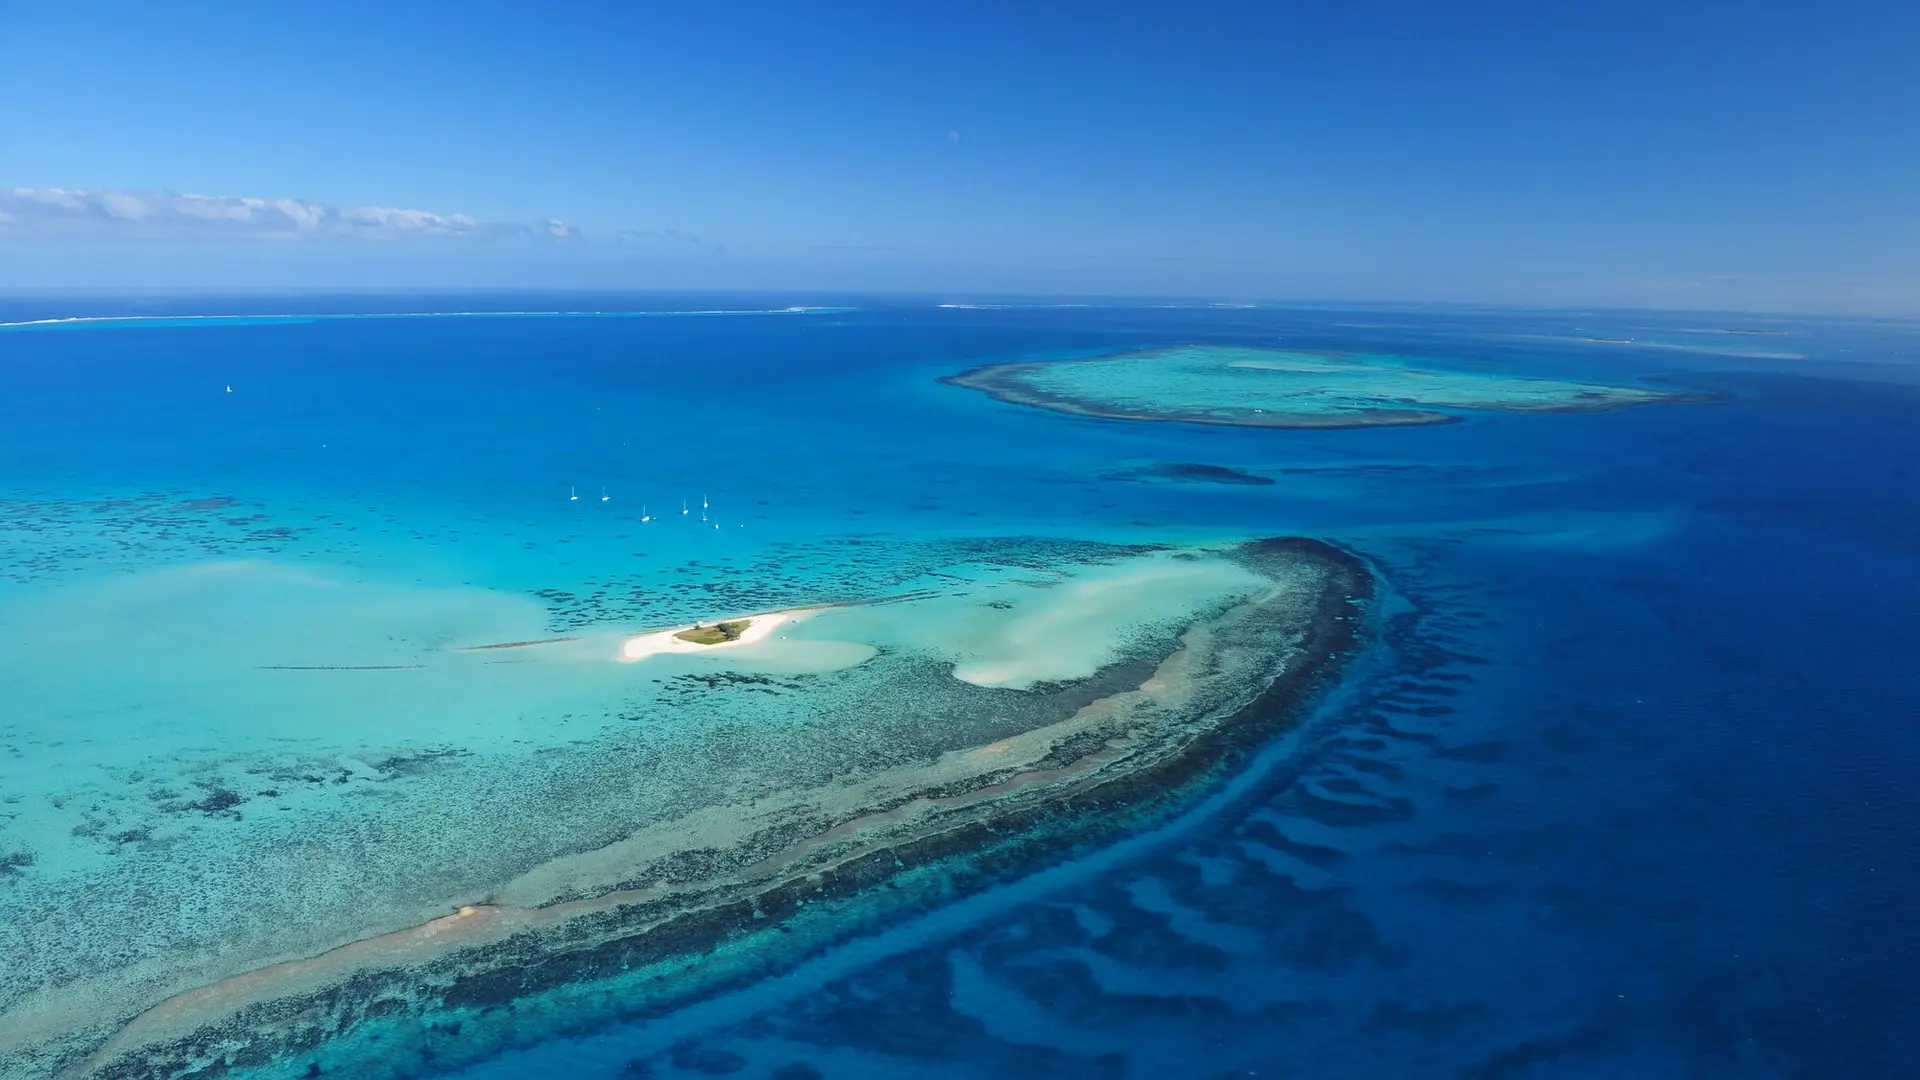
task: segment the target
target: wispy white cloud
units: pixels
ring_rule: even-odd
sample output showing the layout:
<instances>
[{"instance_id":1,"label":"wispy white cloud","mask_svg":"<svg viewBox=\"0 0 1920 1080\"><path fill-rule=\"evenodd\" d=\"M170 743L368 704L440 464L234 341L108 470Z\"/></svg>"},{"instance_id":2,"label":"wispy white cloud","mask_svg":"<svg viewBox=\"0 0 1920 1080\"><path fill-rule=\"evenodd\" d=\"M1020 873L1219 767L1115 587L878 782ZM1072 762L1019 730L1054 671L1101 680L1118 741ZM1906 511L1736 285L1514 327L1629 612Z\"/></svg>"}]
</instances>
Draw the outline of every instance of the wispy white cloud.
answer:
<instances>
[{"instance_id":1,"label":"wispy white cloud","mask_svg":"<svg viewBox=\"0 0 1920 1080\"><path fill-rule=\"evenodd\" d=\"M611 235L615 243L623 247L661 251L701 252L720 254L726 251L725 245L683 230L672 228L657 229L621 229Z\"/></svg>"},{"instance_id":2,"label":"wispy white cloud","mask_svg":"<svg viewBox=\"0 0 1920 1080\"><path fill-rule=\"evenodd\" d=\"M537 227L522 223L481 221L464 214L377 206L346 206L289 198L265 198L96 189L0 188L0 235L36 234L174 237L215 236L291 239L356 237L374 239L418 237L481 238L539 233L562 240L579 237L577 229L558 221L546 221Z\"/></svg>"}]
</instances>

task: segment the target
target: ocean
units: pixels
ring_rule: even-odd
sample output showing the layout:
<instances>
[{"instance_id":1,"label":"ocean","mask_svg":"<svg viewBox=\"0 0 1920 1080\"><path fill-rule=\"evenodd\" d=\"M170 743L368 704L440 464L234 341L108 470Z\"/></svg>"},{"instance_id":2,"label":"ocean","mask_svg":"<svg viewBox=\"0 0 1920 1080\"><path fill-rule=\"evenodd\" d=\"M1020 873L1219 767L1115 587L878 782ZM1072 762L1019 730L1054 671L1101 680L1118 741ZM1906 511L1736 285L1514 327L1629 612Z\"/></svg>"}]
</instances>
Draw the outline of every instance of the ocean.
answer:
<instances>
[{"instance_id":1,"label":"ocean","mask_svg":"<svg viewBox=\"0 0 1920 1080\"><path fill-rule=\"evenodd\" d=\"M0 302L0 962L0 1077L112 1066L92 1053L140 1012L202 984L532 892L526 878L699 810L703 838L725 832L727 808L998 745L1142 678L1185 626L1256 588L1223 552L1260 537L1312 537L1365 564L1375 579L1356 650L1290 726L1156 810L1041 858L972 869L965 887L907 887L885 904L856 897L772 947L744 931L699 951L670 1000L601 970L592 1002L509 987L424 1010L402 987L320 1042L250 1055L239 1041L97 1075L743 1077L1869 1078L1920 1074L1920 682L1912 676L1920 571L1920 324L1702 313L932 301L897 297L468 295L15 297ZM1414 360L1443 373L1673 391L1670 399L1556 412L1445 404L1438 423L1282 428L1058 411L940 381L987 365L1147 355L1178 346ZM732 615L847 604L795 626L787 650L724 672L695 655L616 663L600 641ZM1124 413L1157 391L1130 383Z\"/></svg>"}]
</instances>

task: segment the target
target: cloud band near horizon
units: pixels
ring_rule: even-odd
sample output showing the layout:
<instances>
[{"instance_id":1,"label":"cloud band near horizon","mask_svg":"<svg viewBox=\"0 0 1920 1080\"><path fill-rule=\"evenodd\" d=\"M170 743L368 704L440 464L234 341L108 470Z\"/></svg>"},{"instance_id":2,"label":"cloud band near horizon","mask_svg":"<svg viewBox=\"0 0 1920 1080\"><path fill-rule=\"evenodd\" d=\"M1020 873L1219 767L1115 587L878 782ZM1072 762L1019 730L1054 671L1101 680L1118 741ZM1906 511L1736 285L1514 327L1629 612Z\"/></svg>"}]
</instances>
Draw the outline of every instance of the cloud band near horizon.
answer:
<instances>
[{"instance_id":1,"label":"cloud band near horizon","mask_svg":"<svg viewBox=\"0 0 1920 1080\"><path fill-rule=\"evenodd\" d=\"M536 235L560 241L579 237L578 230L554 218L535 223L483 221L464 214L378 206L344 206L292 198L266 198L105 189L0 188L0 234L180 237L225 237L288 240L314 239L487 238Z\"/></svg>"}]
</instances>

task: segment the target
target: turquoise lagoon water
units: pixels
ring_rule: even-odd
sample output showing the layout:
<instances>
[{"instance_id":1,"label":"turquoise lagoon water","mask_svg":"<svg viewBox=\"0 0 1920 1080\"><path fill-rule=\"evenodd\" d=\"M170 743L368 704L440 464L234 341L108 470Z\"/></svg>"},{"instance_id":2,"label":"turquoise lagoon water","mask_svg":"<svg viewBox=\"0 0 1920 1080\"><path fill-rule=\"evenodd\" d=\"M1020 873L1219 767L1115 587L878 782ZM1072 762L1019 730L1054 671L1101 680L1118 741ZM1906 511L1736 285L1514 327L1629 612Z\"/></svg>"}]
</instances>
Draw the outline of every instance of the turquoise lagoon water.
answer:
<instances>
[{"instance_id":1,"label":"turquoise lagoon water","mask_svg":"<svg viewBox=\"0 0 1920 1080\"><path fill-rule=\"evenodd\" d=\"M630 311L632 297L462 297L9 302L0 323L106 313L138 319L0 330L0 956L8 957L0 1033L22 1034L249 966L348 940L372 911L393 928L431 919L543 860L608 844L673 807L738 798L1004 737L1051 708L1023 688L1124 661L1245 588L1225 563L1172 563L1148 544L1207 551L1246 537L1303 534L1341 542L1376 565L1388 590L1373 648L1319 715L1186 821L957 906L901 916L784 974L690 1007L505 1051L475 1075L1088 1076L1898 1076L1915 1063L1914 809L1916 691L1903 673L1917 577L1911 325L1697 315L1014 306L723 297L649 302L706 318L336 318L424 311ZM1478 414L1446 427L1310 432L1100 421L1001 403L935 380L977 365L1191 344L1435 358L1461 373L1701 390L1719 401L1576 415ZM613 659L625 634L725 615L881 598L797 624L779 648L711 658ZM1181 463L1240 469L1272 485L1130 481ZM906 676L939 693L885 697ZM561 637L532 651L462 649Z\"/></svg>"}]
</instances>

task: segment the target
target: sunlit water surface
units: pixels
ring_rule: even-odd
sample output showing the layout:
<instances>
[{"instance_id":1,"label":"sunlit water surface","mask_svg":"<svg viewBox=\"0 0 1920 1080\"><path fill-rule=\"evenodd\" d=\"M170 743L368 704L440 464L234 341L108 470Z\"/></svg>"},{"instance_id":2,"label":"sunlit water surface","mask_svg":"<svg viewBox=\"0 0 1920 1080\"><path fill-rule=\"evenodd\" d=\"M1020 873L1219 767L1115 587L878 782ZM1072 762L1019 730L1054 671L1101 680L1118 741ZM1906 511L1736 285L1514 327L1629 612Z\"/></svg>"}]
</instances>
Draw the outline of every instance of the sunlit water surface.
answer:
<instances>
[{"instance_id":1,"label":"sunlit water surface","mask_svg":"<svg viewBox=\"0 0 1920 1080\"><path fill-rule=\"evenodd\" d=\"M0 305L0 323L96 312L163 318L0 329L0 968L0 1031L87 965L159 980L336 915L348 860L405 859L394 894L364 899L428 917L472 879L614 840L658 803L840 767L813 729L849 755L935 753L1019 727L978 696L1096 670L1241 587L1230 568L1167 579L1139 544L1207 549L1248 537L1302 534L1339 542L1373 562L1385 582L1373 647L1311 723L1172 826L944 908L893 920L784 974L680 1011L502 1054L468 1075L879 1077L1899 1077L1920 1071L1919 863L1920 691L1911 675L1920 546L1920 333L1907 324L1692 315L820 305L735 297L655 303L703 316L335 319L325 313L612 308L630 298L464 298L146 301L146 310L48 300ZM935 381L967 367L1194 344L1440 358L1460 372L1697 391L1720 400L1582 414L1461 413L1459 423L1378 430L1280 431L1089 419L1008 404ZM752 676L844 679L801 714L776 693L698 694L712 672L682 658L617 663L620 635L715 616L891 595L929 606L857 608L796 626L795 651L743 664ZM956 675L952 697L903 709L848 675L917 657ZM575 637L541 663L497 664L460 646ZM609 749L647 754L644 784ZM208 310L295 318L179 320Z\"/></svg>"}]
</instances>

